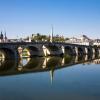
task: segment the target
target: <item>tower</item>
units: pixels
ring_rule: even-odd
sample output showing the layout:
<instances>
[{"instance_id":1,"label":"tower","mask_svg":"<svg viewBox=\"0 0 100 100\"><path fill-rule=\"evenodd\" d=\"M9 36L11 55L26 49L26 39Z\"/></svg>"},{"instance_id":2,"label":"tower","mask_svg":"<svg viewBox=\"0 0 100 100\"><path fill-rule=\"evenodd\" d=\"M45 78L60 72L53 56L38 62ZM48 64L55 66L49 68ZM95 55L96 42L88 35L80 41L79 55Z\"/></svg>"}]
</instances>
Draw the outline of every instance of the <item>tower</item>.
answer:
<instances>
[{"instance_id":1,"label":"tower","mask_svg":"<svg viewBox=\"0 0 100 100\"><path fill-rule=\"evenodd\" d=\"M53 25L51 31L50 41L52 44L53 40Z\"/></svg>"}]
</instances>

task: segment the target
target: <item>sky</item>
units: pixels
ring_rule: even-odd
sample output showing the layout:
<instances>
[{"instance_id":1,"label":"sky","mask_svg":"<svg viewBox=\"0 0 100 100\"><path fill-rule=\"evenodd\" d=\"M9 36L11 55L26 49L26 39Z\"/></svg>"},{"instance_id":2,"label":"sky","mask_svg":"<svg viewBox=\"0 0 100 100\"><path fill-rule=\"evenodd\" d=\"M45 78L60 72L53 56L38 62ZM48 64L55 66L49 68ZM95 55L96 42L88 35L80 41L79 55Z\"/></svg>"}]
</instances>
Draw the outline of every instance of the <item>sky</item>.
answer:
<instances>
[{"instance_id":1,"label":"sky","mask_svg":"<svg viewBox=\"0 0 100 100\"><path fill-rule=\"evenodd\" d=\"M47 35L51 34L51 28L53 25L54 31L54 35L62 35L66 37L75 37L79 36L83 34L86 35L91 38L100 38L100 0L0 0L0 30L3 31L4 34L6 30L8 38L17 38L29 36L32 34L40 33L43 34Z\"/></svg>"}]
</instances>

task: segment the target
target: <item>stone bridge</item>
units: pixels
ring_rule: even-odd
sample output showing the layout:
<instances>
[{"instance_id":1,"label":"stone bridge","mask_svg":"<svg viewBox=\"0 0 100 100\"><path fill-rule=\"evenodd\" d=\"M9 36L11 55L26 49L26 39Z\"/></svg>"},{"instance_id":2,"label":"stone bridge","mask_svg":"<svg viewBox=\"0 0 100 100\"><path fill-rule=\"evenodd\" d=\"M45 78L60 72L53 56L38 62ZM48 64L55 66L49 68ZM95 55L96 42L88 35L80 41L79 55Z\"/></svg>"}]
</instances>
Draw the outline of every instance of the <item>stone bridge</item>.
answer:
<instances>
[{"instance_id":1,"label":"stone bridge","mask_svg":"<svg viewBox=\"0 0 100 100\"><path fill-rule=\"evenodd\" d=\"M24 54L23 53L24 50L26 52L28 57L39 56L57 56L69 54L70 55L85 55L98 54L96 55L100 54L100 48L95 46L88 46L82 45L72 44L64 43L52 42L54 43L46 42L14 42L16 43L12 42L14 43L0 43L0 57L7 59L21 58Z\"/></svg>"}]
</instances>

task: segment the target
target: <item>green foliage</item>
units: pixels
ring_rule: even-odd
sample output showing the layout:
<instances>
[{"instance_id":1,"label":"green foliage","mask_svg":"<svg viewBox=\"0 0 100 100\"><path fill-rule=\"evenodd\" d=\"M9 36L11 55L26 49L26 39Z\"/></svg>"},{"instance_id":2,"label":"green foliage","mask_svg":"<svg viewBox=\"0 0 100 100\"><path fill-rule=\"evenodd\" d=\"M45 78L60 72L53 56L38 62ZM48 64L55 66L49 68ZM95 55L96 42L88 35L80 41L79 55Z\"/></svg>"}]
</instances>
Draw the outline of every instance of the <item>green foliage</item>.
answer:
<instances>
[{"instance_id":1,"label":"green foliage","mask_svg":"<svg viewBox=\"0 0 100 100\"><path fill-rule=\"evenodd\" d=\"M69 38L65 38L65 40L69 40Z\"/></svg>"},{"instance_id":2,"label":"green foliage","mask_svg":"<svg viewBox=\"0 0 100 100\"><path fill-rule=\"evenodd\" d=\"M40 33L35 34L37 35L32 34L32 39L33 43L35 40L36 42L43 41L50 41L50 36L45 35L41 35ZM53 41L56 42L65 42L65 38L62 36L57 35L53 37Z\"/></svg>"},{"instance_id":3,"label":"green foliage","mask_svg":"<svg viewBox=\"0 0 100 100\"><path fill-rule=\"evenodd\" d=\"M49 41L50 40L49 37L50 36L42 35L39 33L35 34L37 35L32 35L32 41Z\"/></svg>"}]
</instances>

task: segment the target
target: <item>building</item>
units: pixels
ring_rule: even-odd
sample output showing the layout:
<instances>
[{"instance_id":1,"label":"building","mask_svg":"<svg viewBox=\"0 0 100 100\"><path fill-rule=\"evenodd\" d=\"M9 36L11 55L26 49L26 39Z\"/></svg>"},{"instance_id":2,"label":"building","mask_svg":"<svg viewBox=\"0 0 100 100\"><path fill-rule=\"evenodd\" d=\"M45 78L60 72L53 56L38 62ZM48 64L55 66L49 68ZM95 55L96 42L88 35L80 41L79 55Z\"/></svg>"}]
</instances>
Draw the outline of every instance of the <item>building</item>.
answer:
<instances>
[{"instance_id":1,"label":"building","mask_svg":"<svg viewBox=\"0 0 100 100\"><path fill-rule=\"evenodd\" d=\"M93 40L89 38L85 35L83 35L78 38L75 37L69 38L70 39L65 42L68 43L69 43L81 45L93 45Z\"/></svg>"},{"instance_id":2,"label":"building","mask_svg":"<svg viewBox=\"0 0 100 100\"><path fill-rule=\"evenodd\" d=\"M83 36L80 36L81 41L84 42L90 42L92 40L85 35L81 35Z\"/></svg>"},{"instance_id":3,"label":"building","mask_svg":"<svg viewBox=\"0 0 100 100\"><path fill-rule=\"evenodd\" d=\"M93 45L100 46L100 39L96 39L93 41Z\"/></svg>"}]
</instances>

